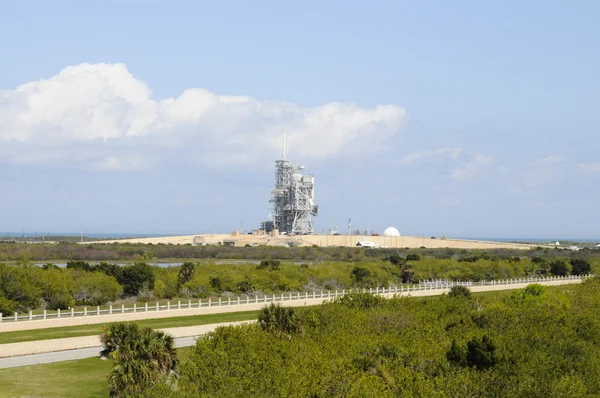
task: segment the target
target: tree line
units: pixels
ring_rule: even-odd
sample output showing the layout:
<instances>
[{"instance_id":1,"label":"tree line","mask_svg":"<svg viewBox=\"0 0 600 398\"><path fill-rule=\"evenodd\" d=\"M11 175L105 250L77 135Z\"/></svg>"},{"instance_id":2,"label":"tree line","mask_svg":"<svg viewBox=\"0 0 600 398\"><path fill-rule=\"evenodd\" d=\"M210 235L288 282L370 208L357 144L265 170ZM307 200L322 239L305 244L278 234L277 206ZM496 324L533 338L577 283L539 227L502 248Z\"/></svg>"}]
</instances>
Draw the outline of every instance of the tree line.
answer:
<instances>
[{"instance_id":1,"label":"tree line","mask_svg":"<svg viewBox=\"0 0 600 398\"><path fill-rule=\"evenodd\" d=\"M198 259L215 260L219 259L260 260L268 258L283 260L308 261L360 261L386 258L395 253L399 253L405 256L411 253L440 259L491 258L502 260L517 256L522 257L570 257L600 258L600 250L592 250L586 249L578 252L567 250L537 247L530 250L502 249L472 250L449 248L430 249L426 248L416 249L371 249L356 247L321 247L317 246L297 247L258 246L254 247L235 247L218 245L198 246L187 245L118 243L106 244L83 244L64 242L56 244L29 244L13 242L0 242L0 261L54 261L59 260L108 261L147 261L157 259Z\"/></svg>"},{"instance_id":2,"label":"tree line","mask_svg":"<svg viewBox=\"0 0 600 398\"><path fill-rule=\"evenodd\" d=\"M38 267L26 262L15 264L0 264L0 312L6 315L18 312L37 309L63 310L76 305L101 305L130 297L141 302L162 299L196 299L221 296L276 294L274 293L385 287L434 279L461 280L496 280L517 277L598 273L600 269L600 259L549 257L510 257L505 260L480 257L466 261L459 259L441 259L413 253L392 252L385 258L351 262L333 261L308 262L299 264L266 259L257 264L251 263L218 264L214 262L185 262L182 266L160 267L141 262L124 266L108 262L92 263L84 261L69 261L64 268L51 263Z\"/></svg>"}]
</instances>

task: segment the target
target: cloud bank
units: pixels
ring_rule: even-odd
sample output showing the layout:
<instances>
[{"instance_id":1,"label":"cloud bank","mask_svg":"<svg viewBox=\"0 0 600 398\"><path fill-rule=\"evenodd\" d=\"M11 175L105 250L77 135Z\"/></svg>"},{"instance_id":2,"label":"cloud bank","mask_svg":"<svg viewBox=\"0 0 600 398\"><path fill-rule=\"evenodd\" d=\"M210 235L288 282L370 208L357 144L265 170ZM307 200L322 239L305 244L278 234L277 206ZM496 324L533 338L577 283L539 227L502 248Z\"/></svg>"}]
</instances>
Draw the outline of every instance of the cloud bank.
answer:
<instances>
[{"instance_id":1,"label":"cloud bank","mask_svg":"<svg viewBox=\"0 0 600 398\"><path fill-rule=\"evenodd\" d=\"M352 104L334 102L312 108L303 108L291 103L259 100L245 96L218 95L200 88L189 88L176 98L153 100L147 83L134 78L124 64L101 64L70 65L53 77L27 83L13 89L0 91L0 162L45 164L76 163L86 167L107 170L138 169L151 168L163 155L181 159L183 154L192 158L194 162L219 166L236 165L250 165L265 156L271 158L280 150L282 129L286 129L292 156L303 158L327 158L341 155L360 156L381 150L386 140L398 132L406 118L405 109L394 105L381 105L368 109Z\"/></svg>"}]
</instances>

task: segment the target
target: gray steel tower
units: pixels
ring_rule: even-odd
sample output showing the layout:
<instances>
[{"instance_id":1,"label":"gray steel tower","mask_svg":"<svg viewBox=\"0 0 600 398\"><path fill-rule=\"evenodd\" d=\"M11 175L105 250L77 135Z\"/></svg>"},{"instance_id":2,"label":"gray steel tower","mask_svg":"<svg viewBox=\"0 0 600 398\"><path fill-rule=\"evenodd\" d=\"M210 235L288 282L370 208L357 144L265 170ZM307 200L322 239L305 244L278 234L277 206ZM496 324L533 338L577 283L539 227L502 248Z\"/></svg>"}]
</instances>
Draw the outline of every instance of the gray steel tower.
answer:
<instances>
[{"instance_id":1,"label":"gray steel tower","mask_svg":"<svg viewBox=\"0 0 600 398\"><path fill-rule=\"evenodd\" d=\"M284 131L283 142L283 148L282 159L275 162L276 170L275 177L275 187L271 189L270 210L270 217L272 221L263 224L263 228L268 231L274 229L278 229L280 233L293 234L315 234L312 222L312 216L318 215L318 205L315 204L314 195L315 182L313 174L303 175L299 172L304 169L303 166L295 167L292 161L286 160L285 151L285 133Z\"/></svg>"}]
</instances>

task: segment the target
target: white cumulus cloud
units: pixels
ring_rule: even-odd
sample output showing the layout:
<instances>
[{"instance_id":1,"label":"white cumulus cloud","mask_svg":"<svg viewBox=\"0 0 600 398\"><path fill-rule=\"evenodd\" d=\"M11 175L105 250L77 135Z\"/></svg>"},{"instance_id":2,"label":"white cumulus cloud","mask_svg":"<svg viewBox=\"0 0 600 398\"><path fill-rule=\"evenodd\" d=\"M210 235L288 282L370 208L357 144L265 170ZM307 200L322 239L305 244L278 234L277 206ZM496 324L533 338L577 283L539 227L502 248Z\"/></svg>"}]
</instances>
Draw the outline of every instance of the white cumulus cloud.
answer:
<instances>
[{"instance_id":1,"label":"white cumulus cloud","mask_svg":"<svg viewBox=\"0 0 600 398\"><path fill-rule=\"evenodd\" d=\"M303 158L326 158L341 155L362 155L382 149L385 141L399 131L406 118L405 109L394 105L380 105L373 108L363 108L353 104L334 102L311 108L303 108L291 103L259 100L246 96L219 95L200 88L189 88L176 98L152 100L149 85L133 77L124 64L101 64L71 65L50 78L31 82L0 92L0 161L39 164L73 162L93 168L113 170L149 168L160 157L159 153L171 152L171 157L176 157L178 151L184 151L202 162L218 165L251 163L265 155L272 157L280 148L282 130L287 129L291 154Z\"/></svg>"}]
</instances>

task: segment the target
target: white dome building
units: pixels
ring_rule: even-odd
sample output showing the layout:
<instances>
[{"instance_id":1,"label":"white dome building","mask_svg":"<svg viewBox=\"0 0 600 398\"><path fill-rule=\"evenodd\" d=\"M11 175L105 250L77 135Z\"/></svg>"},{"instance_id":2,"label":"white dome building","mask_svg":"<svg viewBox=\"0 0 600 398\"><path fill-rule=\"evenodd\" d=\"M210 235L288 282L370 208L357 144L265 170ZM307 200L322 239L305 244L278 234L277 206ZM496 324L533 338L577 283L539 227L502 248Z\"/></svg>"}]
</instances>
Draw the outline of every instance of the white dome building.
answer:
<instances>
[{"instance_id":1,"label":"white dome building","mask_svg":"<svg viewBox=\"0 0 600 398\"><path fill-rule=\"evenodd\" d=\"M383 232L383 236L388 237L398 237L400 236L400 232L395 228L391 226L390 226Z\"/></svg>"}]
</instances>

